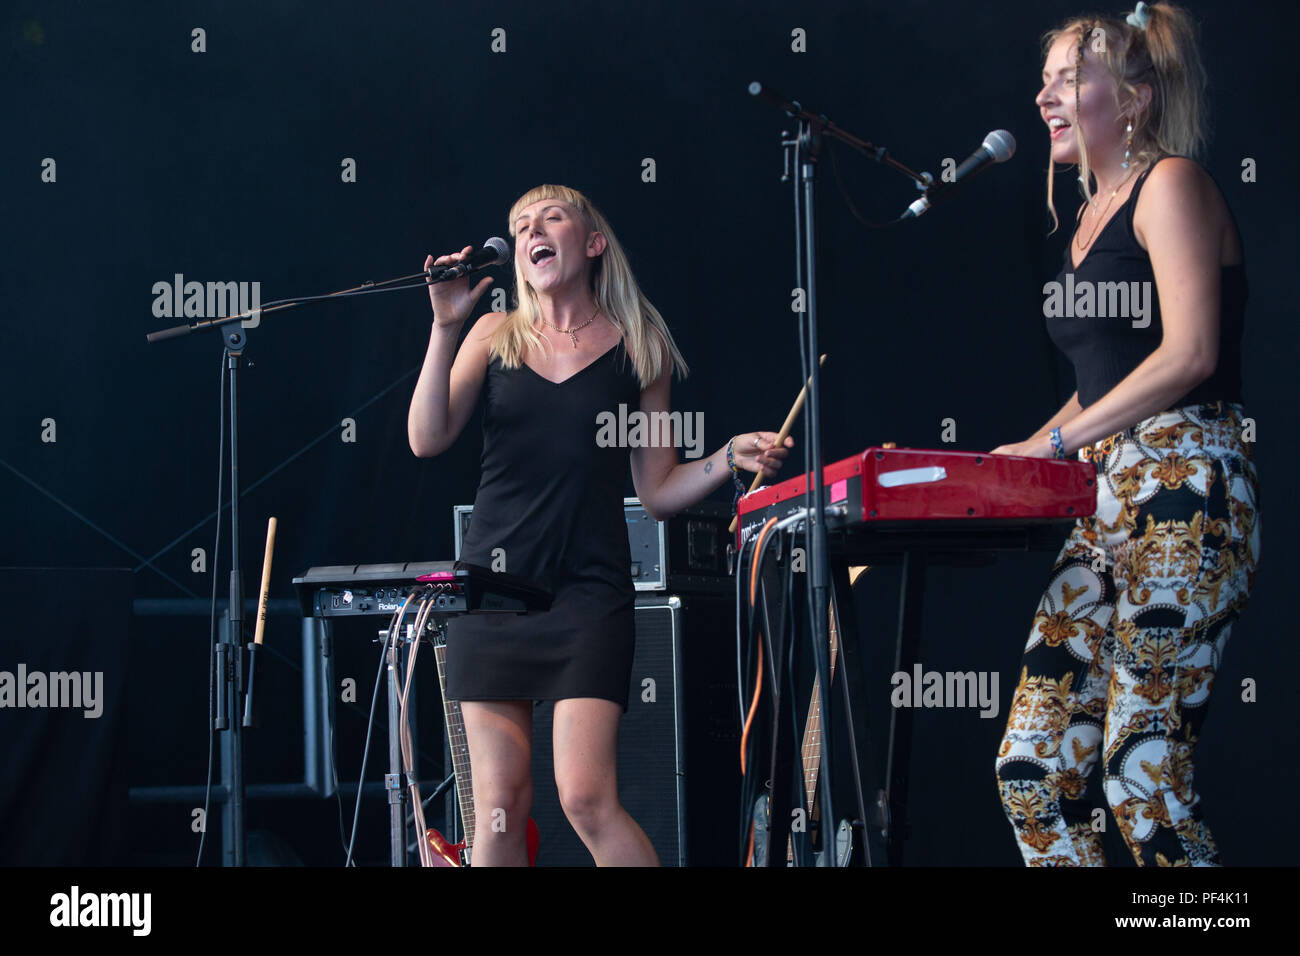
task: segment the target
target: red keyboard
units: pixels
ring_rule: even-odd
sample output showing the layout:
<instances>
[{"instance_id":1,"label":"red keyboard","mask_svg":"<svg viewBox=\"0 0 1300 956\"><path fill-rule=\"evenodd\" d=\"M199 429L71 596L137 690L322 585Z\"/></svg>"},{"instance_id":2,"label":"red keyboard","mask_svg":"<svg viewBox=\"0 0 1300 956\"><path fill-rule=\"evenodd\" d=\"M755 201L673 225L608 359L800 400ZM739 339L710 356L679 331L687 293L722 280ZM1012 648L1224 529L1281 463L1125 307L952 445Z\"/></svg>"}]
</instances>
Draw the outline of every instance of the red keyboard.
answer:
<instances>
[{"instance_id":1,"label":"red keyboard","mask_svg":"<svg viewBox=\"0 0 1300 956\"><path fill-rule=\"evenodd\" d=\"M1094 514L1096 503L1096 477L1093 463L939 450L871 447L856 455L823 467L828 530L878 527L883 531L902 525L923 533L930 525L936 530L1056 523ZM802 475L741 497L738 507L738 543L743 543L771 517L783 518L806 508L807 475Z\"/></svg>"}]
</instances>

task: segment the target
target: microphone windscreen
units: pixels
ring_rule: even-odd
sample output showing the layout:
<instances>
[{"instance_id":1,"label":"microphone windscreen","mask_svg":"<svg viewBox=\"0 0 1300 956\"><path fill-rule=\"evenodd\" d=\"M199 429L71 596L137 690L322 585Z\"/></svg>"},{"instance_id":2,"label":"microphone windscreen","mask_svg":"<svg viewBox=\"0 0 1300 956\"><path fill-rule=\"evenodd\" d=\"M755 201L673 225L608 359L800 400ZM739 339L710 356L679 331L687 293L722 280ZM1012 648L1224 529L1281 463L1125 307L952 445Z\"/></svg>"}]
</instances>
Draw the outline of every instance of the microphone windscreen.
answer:
<instances>
[{"instance_id":1,"label":"microphone windscreen","mask_svg":"<svg viewBox=\"0 0 1300 956\"><path fill-rule=\"evenodd\" d=\"M989 132L981 145L991 153L995 162L1000 163L1009 159L1015 154L1016 142L1014 137L1009 131L1000 129Z\"/></svg>"},{"instance_id":2,"label":"microphone windscreen","mask_svg":"<svg viewBox=\"0 0 1300 956\"><path fill-rule=\"evenodd\" d=\"M493 250L497 253L497 259L491 264L508 264L511 260L511 253L509 245L504 239L495 236L488 239L484 244L484 249L489 248Z\"/></svg>"}]
</instances>

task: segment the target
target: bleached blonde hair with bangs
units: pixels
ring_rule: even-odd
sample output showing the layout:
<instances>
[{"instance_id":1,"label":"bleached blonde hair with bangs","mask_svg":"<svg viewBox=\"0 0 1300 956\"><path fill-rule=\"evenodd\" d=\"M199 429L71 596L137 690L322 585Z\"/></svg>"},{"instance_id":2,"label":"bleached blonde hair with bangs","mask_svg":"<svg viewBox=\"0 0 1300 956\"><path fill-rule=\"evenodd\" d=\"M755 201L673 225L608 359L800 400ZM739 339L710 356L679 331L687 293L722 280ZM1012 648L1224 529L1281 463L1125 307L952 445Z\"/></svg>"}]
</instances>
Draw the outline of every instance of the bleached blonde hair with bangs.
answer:
<instances>
[{"instance_id":1,"label":"bleached blonde hair with bangs","mask_svg":"<svg viewBox=\"0 0 1300 956\"><path fill-rule=\"evenodd\" d=\"M561 200L578 211L590 231L602 233L606 241L604 253L590 261L591 289L599 309L621 333L625 349L644 389L663 375L666 356L679 377L685 377L689 370L662 316L639 288L622 247L602 213L579 191L562 185L544 184L529 190L513 204L509 214L509 233L514 239L516 219L523 209L541 200ZM551 343L537 330L543 316L536 292L526 280L520 255L514 255L514 304L493 334L489 353L499 356L505 368L518 368L530 347L547 348Z\"/></svg>"}]
</instances>

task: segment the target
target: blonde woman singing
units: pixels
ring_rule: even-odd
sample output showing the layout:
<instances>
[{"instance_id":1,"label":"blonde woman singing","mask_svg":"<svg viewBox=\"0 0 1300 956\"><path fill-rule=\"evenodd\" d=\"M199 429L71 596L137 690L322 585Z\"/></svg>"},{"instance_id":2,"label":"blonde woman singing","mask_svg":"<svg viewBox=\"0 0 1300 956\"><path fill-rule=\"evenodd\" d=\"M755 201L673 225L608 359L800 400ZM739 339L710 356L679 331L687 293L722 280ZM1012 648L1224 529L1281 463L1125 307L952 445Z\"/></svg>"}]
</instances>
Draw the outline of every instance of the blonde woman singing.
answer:
<instances>
[{"instance_id":1,"label":"blonde woman singing","mask_svg":"<svg viewBox=\"0 0 1300 956\"><path fill-rule=\"evenodd\" d=\"M511 312L482 315L456 350L459 331L490 278L470 287L468 278L430 287L434 321L428 350L407 419L410 445L417 457L437 456L455 441L481 397L484 404L482 474L462 559L491 567L494 553L505 555L507 572L534 579L556 595L548 613L461 617L448 628L447 696L461 701L471 760L476 817L484 822L505 813L506 828L477 828L474 865L521 865L526 862L525 825L531 804L532 701L555 700L553 742L556 783L564 812L598 865L655 865L659 861L649 839L619 803L616 776L618 723L627 706L634 641L634 590L622 500L629 467L637 494L652 516L662 519L706 497L742 469L774 476L793 442L775 448L775 432L740 434L710 456L681 463L670 434L649 442L598 440L597 417L604 412L669 412L671 374L687 369L663 319L639 289L622 248L605 218L584 195L570 188L546 185L525 193L510 210L517 305ZM426 261L426 266L455 264L468 250Z\"/></svg>"}]
</instances>

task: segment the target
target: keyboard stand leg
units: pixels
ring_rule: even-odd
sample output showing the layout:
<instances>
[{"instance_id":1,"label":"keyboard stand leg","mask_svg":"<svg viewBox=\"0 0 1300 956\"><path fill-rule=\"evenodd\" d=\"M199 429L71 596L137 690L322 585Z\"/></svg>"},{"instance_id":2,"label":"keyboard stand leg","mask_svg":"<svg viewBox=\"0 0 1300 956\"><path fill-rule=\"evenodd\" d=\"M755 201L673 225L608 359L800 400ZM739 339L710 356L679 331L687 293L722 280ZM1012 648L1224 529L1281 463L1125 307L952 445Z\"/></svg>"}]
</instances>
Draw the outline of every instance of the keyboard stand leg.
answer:
<instances>
[{"instance_id":1,"label":"keyboard stand leg","mask_svg":"<svg viewBox=\"0 0 1300 956\"><path fill-rule=\"evenodd\" d=\"M891 866L902 866L903 843L908 833L908 822L906 816L913 723L913 707L891 707L886 775L888 790L886 797L889 813L886 830L887 855ZM923 552L909 551L904 554L901 569L900 596L895 659L893 673L903 672L911 675L914 664L918 661L923 611L923 600L926 556Z\"/></svg>"},{"instance_id":2,"label":"keyboard stand leg","mask_svg":"<svg viewBox=\"0 0 1300 956\"><path fill-rule=\"evenodd\" d=\"M852 584L856 577L845 562L832 560L832 613L839 639L839 665L831 685L839 684L845 737L837 738L846 744L853 779L856 820L849 825L854 850L844 865L872 865L870 834L872 819L868 814L864 797L863 766L873 773L868 715L869 699L863 690L861 680L860 638ZM837 821L823 821L823 845L833 848L826 858L838 862L839 825ZM859 701L861 711L855 715L853 700ZM859 750L859 729L861 729L861 756Z\"/></svg>"}]
</instances>

